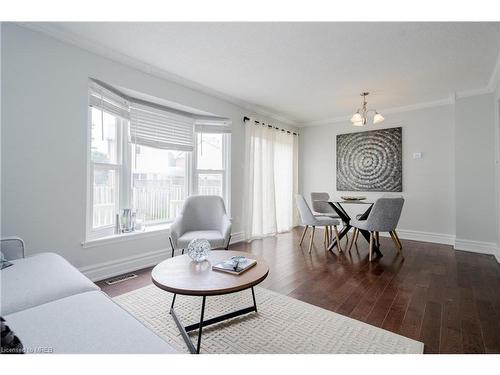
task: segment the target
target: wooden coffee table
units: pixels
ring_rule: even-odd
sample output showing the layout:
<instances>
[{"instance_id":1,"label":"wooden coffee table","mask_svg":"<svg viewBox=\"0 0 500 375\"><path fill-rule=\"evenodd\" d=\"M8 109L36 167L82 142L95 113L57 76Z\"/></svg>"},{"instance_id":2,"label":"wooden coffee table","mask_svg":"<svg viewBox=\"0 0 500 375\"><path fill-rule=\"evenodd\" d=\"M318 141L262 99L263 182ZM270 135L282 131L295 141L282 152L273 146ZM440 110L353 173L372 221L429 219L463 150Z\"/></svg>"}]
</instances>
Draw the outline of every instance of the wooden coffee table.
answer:
<instances>
[{"instance_id":1,"label":"wooden coffee table","mask_svg":"<svg viewBox=\"0 0 500 375\"><path fill-rule=\"evenodd\" d=\"M159 288L174 294L170 310L172 316L183 338L191 353L199 353L203 327L252 312L257 312L257 306L253 287L263 281L269 273L269 267L264 260L251 254L235 251L217 250L211 252L207 261L196 263L192 261L187 254L168 259L155 266L152 271L152 282ZM253 306L245 308L216 317L204 320L205 305L207 296L222 295L241 291L251 289L253 301ZM201 296L202 300L200 322L186 326L182 324L174 310L175 299L177 294L195 296ZM233 256L245 256L257 260L257 264L253 267L240 275L236 275L212 270L212 265ZM198 339L196 349L190 338L188 332L198 329Z\"/></svg>"}]
</instances>

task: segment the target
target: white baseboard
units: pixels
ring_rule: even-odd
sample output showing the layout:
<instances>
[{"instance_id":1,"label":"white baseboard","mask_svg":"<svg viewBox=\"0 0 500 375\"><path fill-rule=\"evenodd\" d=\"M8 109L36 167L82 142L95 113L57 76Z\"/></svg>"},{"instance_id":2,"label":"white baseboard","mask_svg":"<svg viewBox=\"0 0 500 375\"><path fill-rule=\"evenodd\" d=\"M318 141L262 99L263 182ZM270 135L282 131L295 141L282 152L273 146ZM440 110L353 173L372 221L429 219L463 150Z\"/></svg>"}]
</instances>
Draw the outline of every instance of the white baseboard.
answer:
<instances>
[{"instance_id":1,"label":"white baseboard","mask_svg":"<svg viewBox=\"0 0 500 375\"><path fill-rule=\"evenodd\" d=\"M90 279L93 281L97 281L105 279L125 273L134 271L155 265L171 256L171 248L166 248L150 252L106 262L80 268L79 270Z\"/></svg>"},{"instance_id":2,"label":"white baseboard","mask_svg":"<svg viewBox=\"0 0 500 375\"><path fill-rule=\"evenodd\" d=\"M397 229L397 233L399 238L401 239L417 241L434 243L450 245L454 245L454 237L453 235L437 233L429 232L408 230L402 229ZM380 235L382 237L390 237L389 233L382 232Z\"/></svg>"},{"instance_id":3,"label":"white baseboard","mask_svg":"<svg viewBox=\"0 0 500 375\"><path fill-rule=\"evenodd\" d=\"M494 255L498 261L500 257L496 243L478 241L474 241L461 239L456 239L454 247L456 251L457 250L465 251L484 254Z\"/></svg>"},{"instance_id":4,"label":"white baseboard","mask_svg":"<svg viewBox=\"0 0 500 375\"><path fill-rule=\"evenodd\" d=\"M453 235L438 233L419 231L401 229L397 229L397 234L400 239L411 240L425 242L436 243L440 244L453 245L455 238ZM386 237L391 236L387 233L382 233L379 235Z\"/></svg>"},{"instance_id":5,"label":"white baseboard","mask_svg":"<svg viewBox=\"0 0 500 375\"><path fill-rule=\"evenodd\" d=\"M166 248L150 252L106 262L79 268L80 271L93 281L97 281L116 276L121 274L138 270L144 268L150 267L155 265L171 256L171 248ZM230 244L234 244L243 241L243 232L232 233Z\"/></svg>"},{"instance_id":6,"label":"white baseboard","mask_svg":"<svg viewBox=\"0 0 500 375\"><path fill-rule=\"evenodd\" d=\"M102 280L128 272L136 271L136 270L153 266L170 257L171 252L171 248L166 248L138 255L101 263L94 265L80 268L80 271L93 281ZM450 245L454 246L455 250L466 251L493 255L500 264L500 251L495 243L456 239L451 235L428 232L399 229L397 232L400 239L420 241ZM234 244L244 240L244 232L232 233L230 244ZM379 234L384 237L389 237L388 233Z\"/></svg>"},{"instance_id":7,"label":"white baseboard","mask_svg":"<svg viewBox=\"0 0 500 375\"><path fill-rule=\"evenodd\" d=\"M244 233L242 232L238 232L236 233L232 233L231 236L230 244L233 244L244 241Z\"/></svg>"},{"instance_id":8,"label":"white baseboard","mask_svg":"<svg viewBox=\"0 0 500 375\"><path fill-rule=\"evenodd\" d=\"M454 235L436 233L410 230L398 229L397 232L400 239L412 240L426 242L436 243L441 244L452 245L456 251L465 251L490 255L494 255L498 263L500 263L500 250L495 243L489 242L475 241L459 239L456 239ZM381 233L380 235L384 237L389 237L389 233Z\"/></svg>"}]
</instances>

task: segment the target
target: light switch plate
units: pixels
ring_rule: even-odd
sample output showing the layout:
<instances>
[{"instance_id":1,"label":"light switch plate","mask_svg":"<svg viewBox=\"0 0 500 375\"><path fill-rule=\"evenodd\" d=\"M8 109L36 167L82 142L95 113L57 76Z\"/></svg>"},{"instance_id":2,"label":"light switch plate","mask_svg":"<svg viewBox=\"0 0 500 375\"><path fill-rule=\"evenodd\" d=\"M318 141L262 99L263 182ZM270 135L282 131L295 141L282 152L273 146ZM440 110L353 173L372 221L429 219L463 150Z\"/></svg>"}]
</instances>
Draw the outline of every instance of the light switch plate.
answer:
<instances>
[{"instance_id":1,"label":"light switch plate","mask_svg":"<svg viewBox=\"0 0 500 375\"><path fill-rule=\"evenodd\" d=\"M413 159L418 160L418 159L422 159L422 153L420 152L417 152L413 153Z\"/></svg>"}]
</instances>

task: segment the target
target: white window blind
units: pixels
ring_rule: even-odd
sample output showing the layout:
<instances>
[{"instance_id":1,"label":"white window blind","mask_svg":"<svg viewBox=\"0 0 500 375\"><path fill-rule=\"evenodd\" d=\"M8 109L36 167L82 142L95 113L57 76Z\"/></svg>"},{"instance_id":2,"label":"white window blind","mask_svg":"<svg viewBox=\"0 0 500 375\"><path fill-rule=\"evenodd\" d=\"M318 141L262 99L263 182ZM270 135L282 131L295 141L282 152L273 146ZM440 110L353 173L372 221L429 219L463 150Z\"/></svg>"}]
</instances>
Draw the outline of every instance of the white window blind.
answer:
<instances>
[{"instance_id":1,"label":"white window blind","mask_svg":"<svg viewBox=\"0 0 500 375\"><path fill-rule=\"evenodd\" d=\"M231 120L197 120L195 124L195 131L198 133L231 133Z\"/></svg>"},{"instance_id":2,"label":"white window blind","mask_svg":"<svg viewBox=\"0 0 500 375\"><path fill-rule=\"evenodd\" d=\"M163 149L179 150L184 151L193 151L193 135L194 119L190 117L184 116L154 107L132 102L130 105L130 133L131 141L136 144Z\"/></svg>"},{"instance_id":3,"label":"white window blind","mask_svg":"<svg viewBox=\"0 0 500 375\"><path fill-rule=\"evenodd\" d=\"M108 113L128 120L130 116L128 102L123 98L100 86L96 84L92 84L90 88L89 103L90 106Z\"/></svg>"}]
</instances>

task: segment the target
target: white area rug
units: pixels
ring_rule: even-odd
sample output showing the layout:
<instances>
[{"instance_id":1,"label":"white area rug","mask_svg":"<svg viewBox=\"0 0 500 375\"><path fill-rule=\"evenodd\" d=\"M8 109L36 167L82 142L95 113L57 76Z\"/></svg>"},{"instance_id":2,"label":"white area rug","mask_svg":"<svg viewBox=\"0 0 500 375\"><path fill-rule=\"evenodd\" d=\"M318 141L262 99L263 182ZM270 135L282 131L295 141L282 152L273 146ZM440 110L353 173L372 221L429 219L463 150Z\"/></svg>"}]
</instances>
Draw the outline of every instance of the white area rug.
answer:
<instances>
[{"instance_id":1,"label":"white area rug","mask_svg":"<svg viewBox=\"0 0 500 375\"><path fill-rule=\"evenodd\" d=\"M387 331L269 290L255 287L258 313L252 313L210 326L203 328L201 353L362 353L423 353L423 343ZM181 352L189 353L186 346L169 312L173 294L160 290L154 284L114 298L116 302ZM221 296L207 297L205 315L206 319L252 305L251 290ZM175 306L176 312L184 325L199 322L202 298L177 295ZM192 332L190 337L195 340L198 332Z\"/></svg>"}]
</instances>

